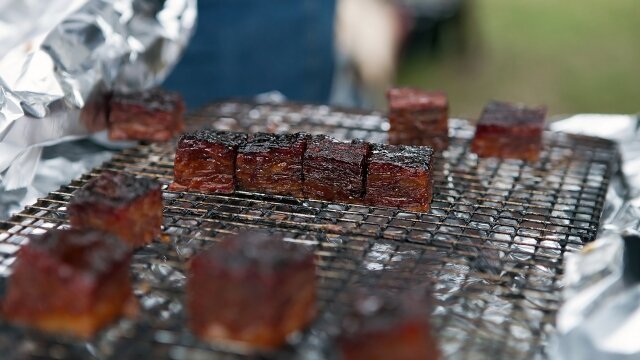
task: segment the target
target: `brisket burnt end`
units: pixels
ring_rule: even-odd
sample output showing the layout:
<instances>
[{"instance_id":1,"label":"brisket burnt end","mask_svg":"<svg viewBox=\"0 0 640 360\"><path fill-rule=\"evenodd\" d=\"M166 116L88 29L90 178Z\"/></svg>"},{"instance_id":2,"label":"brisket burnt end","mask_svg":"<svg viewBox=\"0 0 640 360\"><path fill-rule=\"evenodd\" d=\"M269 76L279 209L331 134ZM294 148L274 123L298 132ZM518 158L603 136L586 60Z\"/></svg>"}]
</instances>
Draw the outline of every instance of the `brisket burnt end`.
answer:
<instances>
[{"instance_id":1,"label":"brisket burnt end","mask_svg":"<svg viewBox=\"0 0 640 360\"><path fill-rule=\"evenodd\" d=\"M442 150L448 148L448 100L444 93L436 91L426 91L410 88L393 88L388 91L387 96L389 104L389 116L390 128L388 133L390 144L401 145L430 146L437 150Z\"/></svg>"},{"instance_id":2,"label":"brisket burnt end","mask_svg":"<svg viewBox=\"0 0 640 360\"><path fill-rule=\"evenodd\" d=\"M76 191L68 206L68 212L71 225L78 228L96 229L115 234L124 241L135 247L145 245L160 235L163 221L163 208L161 188L160 183L152 179L119 172L106 171L90 181L82 188Z\"/></svg>"},{"instance_id":3,"label":"brisket burnt end","mask_svg":"<svg viewBox=\"0 0 640 360\"><path fill-rule=\"evenodd\" d=\"M235 175L236 159L238 147L245 143L248 135L241 133L207 130L202 130L182 135L179 141L176 152L174 166L174 181L168 189L178 191L198 191L206 193L232 193L236 187Z\"/></svg>"},{"instance_id":4,"label":"brisket burnt end","mask_svg":"<svg viewBox=\"0 0 640 360\"><path fill-rule=\"evenodd\" d=\"M195 334L206 341L243 343L257 348L270 349L282 346L288 334L302 329L312 320L316 312L316 287L314 254L301 245L283 241L282 236L259 232L244 232L226 238L209 250L195 256L191 262L187 286L187 298L190 327Z\"/></svg>"},{"instance_id":5,"label":"brisket burnt end","mask_svg":"<svg viewBox=\"0 0 640 360\"><path fill-rule=\"evenodd\" d=\"M542 143L542 136L546 112L546 107L527 107L520 105L496 101L492 101L486 105L476 127L476 132L470 149L481 157L490 157L509 158L535 161L539 159Z\"/></svg>"},{"instance_id":6,"label":"brisket burnt end","mask_svg":"<svg viewBox=\"0 0 640 360\"><path fill-rule=\"evenodd\" d=\"M135 304L130 281L129 270L131 255L130 248L113 235L95 230L73 230L53 230L41 236L34 237L19 251L14 271L9 280L7 295L3 305L4 316L11 322L36 328L48 332L69 334L84 338L91 337L100 329L120 317L129 313Z\"/></svg>"},{"instance_id":7,"label":"brisket burnt end","mask_svg":"<svg viewBox=\"0 0 640 360\"><path fill-rule=\"evenodd\" d=\"M276 134L258 133L250 136L246 144L239 146L236 162L236 177L239 190L251 191L281 195L288 195L298 197L303 197L303 158L306 147L306 142L309 136L305 134Z\"/></svg>"},{"instance_id":8,"label":"brisket burnt end","mask_svg":"<svg viewBox=\"0 0 640 360\"><path fill-rule=\"evenodd\" d=\"M332 201L355 202L361 201L364 194L364 185L366 160L369 152L369 143L357 140L350 142L342 142L324 135L318 135L312 137L308 142L304 157L304 195L308 198Z\"/></svg>"},{"instance_id":9,"label":"brisket burnt end","mask_svg":"<svg viewBox=\"0 0 640 360\"><path fill-rule=\"evenodd\" d=\"M109 138L113 140L133 140L166 141L170 139L175 135L183 131L184 127L183 114L185 106L181 97L178 93L170 92L157 88L131 94L114 94L110 101L109 118L108 124L109 128Z\"/></svg>"},{"instance_id":10,"label":"brisket burnt end","mask_svg":"<svg viewBox=\"0 0 640 360\"><path fill-rule=\"evenodd\" d=\"M405 210L425 212L429 209L432 197L432 184L433 150L429 147L414 147L374 144L368 163L365 203L374 206L383 206L400 208Z\"/></svg>"}]
</instances>

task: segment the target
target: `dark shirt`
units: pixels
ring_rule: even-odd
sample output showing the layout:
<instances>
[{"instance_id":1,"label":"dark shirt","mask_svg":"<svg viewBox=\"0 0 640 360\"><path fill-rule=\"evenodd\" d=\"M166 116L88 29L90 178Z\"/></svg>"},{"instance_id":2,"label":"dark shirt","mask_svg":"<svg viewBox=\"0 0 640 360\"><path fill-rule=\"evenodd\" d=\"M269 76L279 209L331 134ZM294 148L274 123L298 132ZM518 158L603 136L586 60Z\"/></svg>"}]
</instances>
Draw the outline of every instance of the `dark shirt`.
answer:
<instances>
[{"instance_id":1,"label":"dark shirt","mask_svg":"<svg viewBox=\"0 0 640 360\"><path fill-rule=\"evenodd\" d=\"M164 84L166 88L182 92L190 108L200 106L211 100L233 97L250 97L263 92L277 90L292 100L326 103L329 97L334 69L334 22L335 0L199 0L198 5L198 25L192 40L179 64Z\"/></svg>"}]
</instances>

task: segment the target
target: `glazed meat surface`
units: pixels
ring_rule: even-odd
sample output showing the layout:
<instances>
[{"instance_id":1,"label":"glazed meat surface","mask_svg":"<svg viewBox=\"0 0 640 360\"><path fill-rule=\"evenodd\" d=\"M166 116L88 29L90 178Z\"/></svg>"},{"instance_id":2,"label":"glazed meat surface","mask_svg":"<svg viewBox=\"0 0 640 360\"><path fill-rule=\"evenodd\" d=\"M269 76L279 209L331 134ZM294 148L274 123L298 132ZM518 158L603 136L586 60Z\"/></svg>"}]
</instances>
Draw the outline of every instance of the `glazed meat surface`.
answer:
<instances>
[{"instance_id":1,"label":"glazed meat surface","mask_svg":"<svg viewBox=\"0 0 640 360\"><path fill-rule=\"evenodd\" d=\"M95 230L74 230L52 230L44 235L31 238L29 243L19 251L14 271L9 280L7 295L3 304L4 315L10 322L33 327L48 332L69 334L85 338L93 336L98 330L130 311L135 302L129 276L129 267L131 256L130 248L113 235Z\"/></svg>"},{"instance_id":2,"label":"glazed meat surface","mask_svg":"<svg viewBox=\"0 0 640 360\"><path fill-rule=\"evenodd\" d=\"M532 161L537 161L542 147L542 136L546 111L546 107L528 107L504 102L492 101L485 108L477 124L476 132L470 149L481 157L488 157L511 158Z\"/></svg>"},{"instance_id":3,"label":"glazed meat surface","mask_svg":"<svg viewBox=\"0 0 640 360\"><path fill-rule=\"evenodd\" d=\"M183 113L185 107L182 99L179 94L155 88L150 90L131 94L115 94L110 101L109 118L109 138L113 140L133 140L166 141L170 139L175 135L183 131L184 127Z\"/></svg>"},{"instance_id":4,"label":"glazed meat surface","mask_svg":"<svg viewBox=\"0 0 640 360\"><path fill-rule=\"evenodd\" d=\"M174 182L170 185L170 190L179 191L198 191L206 193L232 193L236 187L235 175L237 148L246 142L248 135L241 133L207 130L201 130L195 132L184 134L180 139L177 147L174 165Z\"/></svg>"},{"instance_id":5,"label":"glazed meat surface","mask_svg":"<svg viewBox=\"0 0 640 360\"><path fill-rule=\"evenodd\" d=\"M444 93L436 91L426 91L410 88L393 88L388 91L387 96L389 103L389 116L390 128L388 133L390 144L401 145L430 146L438 150L442 150L448 148L448 100Z\"/></svg>"},{"instance_id":6,"label":"glazed meat surface","mask_svg":"<svg viewBox=\"0 0 640 360\"><path fill-rule=\"evenodd\" d=\"M432 196L432 185L433 149L429 147L414 147L374 144L368 162L365 203L369 205L395 207L408 210L426 212L429 208Z\"/></svg>"},{"instance_id":7,"label":"glazed meat surface","mask_svg":"<svg viewBox=\"0 0 640 360\"><path fill-rule=\"evenodd\" d=\"M283 241L282 236L261 232L244 232L226 238L209 250L195 256L191 261L187 286L187 298L190 326L193 332L204 340L216 342L236 342L264 349L274 349L284 344L286 336L305 327L316 314L316 287L314 255L304 246Z\"/></svg>"},{"instance_id":8,"label":"glazed meat surface","mask_svg":"<svg viewBox=\"0 0 640 360\"><path fill-rule=\"evenodd\" d=\"M163 220L162 213L163 209L161 187L158 182L149 178L135 176L130 174L107 171L90 181L82 188L76 191L68 206L69 218L72 226L80 228L97 229L115 234L124 241L135 247L145 245L160 235Z\"/></svg>"},{"instance_id":9,"label":"glazed meat surface","mask_svg":"<svg viewBox=\"0 0 640 360\"><path fill-rule=\"evenodd\" d=\"M358 140L350 142L342 142L324 135L318 135L312 137L308 142L304 157L304 191L305 197L324 200L350 202L357 202L364 196L364 179L366 171L366 161L369 151L369 144Z\"/></svg>"},{"instance_id":10,"label":"glazed meat surface","mask_svg":"<svg viewBox=\"0 0 640 360\"><path fill-rule=\"evenodd\" d=\"M305 134L277 134L257 133L250 136L248 142L239 147L236 162L236 177L239 190L251 191L281 195L288 195L298 197L303 197L303 158L309 136Z\"/></svg>"}]
</instances>

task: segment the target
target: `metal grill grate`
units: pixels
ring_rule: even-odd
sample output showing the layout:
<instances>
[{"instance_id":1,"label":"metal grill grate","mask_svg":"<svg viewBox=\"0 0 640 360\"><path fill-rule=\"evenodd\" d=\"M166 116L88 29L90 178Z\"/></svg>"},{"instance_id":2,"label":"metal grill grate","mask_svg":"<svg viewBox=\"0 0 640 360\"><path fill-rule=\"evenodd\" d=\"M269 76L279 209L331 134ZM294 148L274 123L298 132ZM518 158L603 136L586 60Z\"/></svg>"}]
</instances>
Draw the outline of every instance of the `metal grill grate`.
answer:
<instances>
[{"instance_id":1,"label":"metal grill grate","mask_svg":"<svg viewBox=\"0 0 640 360\"><path fill-rule=\"evenodd\" d=\"M375 283L396 291L429 283L435 296L433 323L446 356L452 358L544 358L544 345L551 331L558 304L563 255L595 237L612 169L618 157L615 145L605 140L546 132L541 160L533 165L517 160L478 159L467 150L474 130L465 121L452 120L450 149L438 155L432 209L426 214L241 192L230 195L209 195L164 191L164 239L136 252L132 272L142 311L137 320L122 320L88 344L65 338L55 338L0 323L0 349L7 357L62 358L88 357L137 358L206 358L214 352L224 359L245 355L247 349L218 347L197 341L184 326L183 293L186 260L220 235L248 227L275 228L285 232L288 240L311 245L317 253L321 314L310 330L291 341L292 345L278 353L260 355L266 357L292 356L325 357L327 336L334 331L335 314L340 312L343 290L356 283ZM313 105L263 105L229 102L212 105L189 118L190 127L214 126L218 128L323 133L345 139L358 138L384 143L387 121L378 114L354 112ZM15 254L28 235L68 226L64 208L75 190L106 168L155 177L167 185L171 180L175 143L143 145L118 153L110 162L62 188L0 224L0 274L5 278L10 273Z\"/></svg>"}]
</instances>

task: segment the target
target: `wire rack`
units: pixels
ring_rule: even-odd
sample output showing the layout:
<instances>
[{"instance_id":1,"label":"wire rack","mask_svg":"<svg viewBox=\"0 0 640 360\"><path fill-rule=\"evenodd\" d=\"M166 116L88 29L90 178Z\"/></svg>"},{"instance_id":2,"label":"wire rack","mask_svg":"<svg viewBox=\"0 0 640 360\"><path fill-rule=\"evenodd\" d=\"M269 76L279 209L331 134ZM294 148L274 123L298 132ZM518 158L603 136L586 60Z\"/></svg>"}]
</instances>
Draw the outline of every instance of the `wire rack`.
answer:
<instances>
[{"instance_id":1,"label":"wire rack","mask_svg":"<svg viewBox=\"0 0 640 360\"><path fill-rule=\"evenodd\" d=\"M326 358L332 356L330 342L346 290L357 284L385 287L394 292L427 285L434 296L432 322L445 357L458 359L545 358L544 348L554 327L554 318L559 305L564 254L578 250L596 235L609 181L619 156L615 144L606 140L548 132L544 134L544 148L539 163L529 163L516 160L479 159L468 151L473 129L466 121L451 119L450 148L436 157L434 196L430 212L422 213L240 192L228 196L164 191L164 227L162 239L134 253L132 274L142 310L137 318L120 320L89 343L62 337L53 337L0 322L0 351L9 358L103 358L126 359L151 358L192 359L245 357L250 350L200 342L184 327L186 316L183 307L186 260L224 235L245 228L266 228L284 232L287 240L312 246L317 256L320 316L308 330L291 338L288 346L278 352L251 355L263 358ZM329 134L342 139L357 138L384 143L388 124L381 114L350 111L314 105L223 102L207 107L188 118L188 126L255 131L303 131ZM155 177L165 184L171 182L175 143L142 145L118 153L109 162L43 198L0 224L0 275L7 279L16 253L28 235L68 226L65 208L74 191L106 169Z\"/></svg>"}]
</instances>

